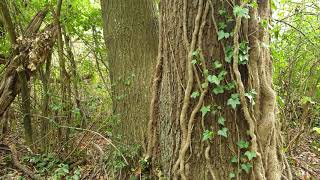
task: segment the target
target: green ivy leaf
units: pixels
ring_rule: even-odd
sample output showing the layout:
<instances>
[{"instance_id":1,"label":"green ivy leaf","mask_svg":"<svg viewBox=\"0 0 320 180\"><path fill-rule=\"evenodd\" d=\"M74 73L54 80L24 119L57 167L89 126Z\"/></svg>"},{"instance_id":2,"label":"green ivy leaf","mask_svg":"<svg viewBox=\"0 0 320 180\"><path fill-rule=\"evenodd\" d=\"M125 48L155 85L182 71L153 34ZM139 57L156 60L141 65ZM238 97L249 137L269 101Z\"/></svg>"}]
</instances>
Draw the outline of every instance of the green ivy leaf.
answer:
<instances>
[{"instance_id":1,"label":"green ivy leaf","mask_svg":"<svg viewBox=\"0 0 320 180\"><path fill-rule=\"evenodd\" d=\"M231 179L236 178L236 174L234 172L230 172L232 173L229 173L229 178Z\"/></svg>"},{"instance_id":2,"label":"green ivy leaf","mask_svg":"<svg viewBox=\"0 0 320 180\"><path fill-rule=\"evenodd\" d=\"M192 56L196 57L197 56L199 55L199 51L197 50L192 52Z\"/></svg>"},{"instance_id":3,"label":"green ivy leaf","mask_svg":"<svg viewBox=\"0 0 320 180\"><path fill-rule=\"evenodd\" d=\"M225 126L223 125L225 125L225 121L224 117L220 116L218 119L218 124Z\"/></svg>"},{"instance_id":4,"label":"green ivy leaf","mask_svg":"<svg viewBox=\"0 0 320 180\"><path fill-rule=\"evenodd\" d=\"M244 140L240 140L237 144L240 149L247 149L249 146L249 142L248 142Z\"/></svg>"},{"instance_id":5,"label":"green ivy leaf","mask_svg":"<svg viewBox=\"0 0 320 180\"><path fill-rule=\"evenodd\" d=\"M227 83L224 88L227 90L231 90L235 88L235 84L232 80L232 82Z\"/></svg>"},{"instance_id":6,"label":"green ivy leaf","mask_svg":"<svg viewBox=\"0 0 320 180\"><path fill-rule=\"evenodd\" d=\"M201 87L205 89L206 88L208 87L208 83L203 83L202 82Z\"/></svg>"},{"instance_id":7,"label":"green ivy leaf","mask_svg":"<svg viewBox=\"0 0 320 180\"><path fill-rule=\"evenodd\" d=\"M218 61L214 61L214 68L217 69L221 68L222 66L222 64Z\"/></svg>"},{"instance_id":8,"label":"green ivy leaf","mask_svg":"<svg viewBox=\"0 0 320 180\"><path fill-rule=\"evenodd\" d=\"M232 97L228 99L227 104L228 105L229 105L235 110L238 105L240 105L240 102L239 95L237 92L236 94L232 94L231 96Z\"/></svg>"},{"instance_id":9,"label":"green ivy leaf","mask_svg":"<svg viewBox=\"0 0 320 180\"><path fill-rule=\"evenodd\" d=\"M221 40L225 38L226 39L230 37L230 33L226 32L222 31L224 30L219 30L221 31L218 31L218 40Z\"/></svg>"},{"instance_id":10,"label":"green ivy leaf","mask_svg":"<svg viewBox=\"0 0 320 180\"><path fill-rule=\"evenodd\" d=\"M206 68L203 72L204 75L207 76L208 76L209 72L208 68L207 70Z\"/></svg>"},{"instance_id":11,"label":"green ivy leaf","mask_svg":"<svg viewBox=\"0 0 320 180\"><path fill-rule=\"evenodd\" d=\"M199 110L202 112L202 117L204 117L209 111L210 113L210 105L206 106L201 106L203 107Z\"/></svg>"},{"instance_id":12,"label":"green ivy leaf","mask_svg":"<svg viewBox=\"0 0 320 180\"><path fill-rule=\"evenodd\" d=\"M255 105L254 99L257 94L253 88L252 90L246 93L245 92L245 96L249 99L249 102L253 105Z\"/></svg>"},{"instance_id":13,"label":"green ivy leaf","mask_svg":"<svg viewBox=\"0 0 320 180\"><path fill-rule=\"evenodd\" d=\"M233 58L233 47L229 46L226 46L225 58L226 62L231 63Z\"/></svg>"},{"instance_id":14,"label":"green ivy leaf","mask_svg":"<svg viewBox=\"0 0 320 180\"><path fill-rule=\"evenodd\" d=\"M226 138L228 137L228 128L225 127L223 128L218 131L218 135L222 136Z\"/></svg>"},{"instance_id":15,"label":"green ivy leaf","mask_svg":"<svg viewBox=\"0 0 320 180\"><path fill-rule=\"evenodd\" d=\"M320 135L320 128L318 127L314 127L312 130L316 132L316 133Z\"/></svg>"},{"instance_id":16,"label":"green ivy leaf","mask_svg":"<svg viewBox=\"0 0 320 180\"><path fill-rule=\"evenodd\" d=\"M231 162L234 163L238 163L238 158L235 154L233 157L232 155Z\"/></svg>"},{"instance_id":17,"label":"green ivy leaf","mask_svg":"<svg viewBox=\"0 0 320 180\"><path fill-rule=\"evenodd\" d=\"M224 30L227 26L224 22L219 22L218 25L218 29L220 30Z\"/></svg>"},{"instance_id":18,"label":"green ivy leaf","mask_svg":"<svg viewBox=\"0 0 320 180\"><path fill-rule=\"evenodd\" d=\"M225 76L226 74L227 76L227 71L223 70L219 73L218 77L220 79L218 80L223 80Z\"/></svg>"},{"instance_id":19,"label":"green ivy leaf","mask_svg":"<svg viewBox=\"0 0 320 180\"><path fill-rule=\"evenodd\" d=\"M202 135L202 141L204 141L211 140L214 136L214 132L209 130L205 130Z\"/></svg>"},{"instance_id":20,"label":"green ivy leaf","mask_svg":"<svg viewBox=\"0 0 320 180\"><path fill-rule=\"evenodd\" d=\"M217 95L218 94L224 93L224 91L223 86L220 85L218 86L213 89L213 93Z\"/></svg>"},{"instance_id":21,"label":"green ivy leaf","mask_svg":"<svg viewBox=\"0 0 320 180\"><path fill-rule=\"evenodd\" d=\"M241 165L241 169L242 169L248 174L253 166L251 165L253 164L248 163L244 163L242 164Z\"/></svg>"},{"instance_id":22,"label":"green ivy leaf","mask_svg":"<svg viewBox=\"0 0 320 180\"><path fill-rule=\"evenodd\" d=\"M192 60L191 62L194 66L197 62L197 60Z\"/></svg>"},{"instance_id":23,"label":"green ivy leaf","mask_svg":"<svg viewBox=\"0 0 320 180\"><path fill-rule=\"evenodd\" d=\"M219 15L223 16L227 14L226 10L225 9L221 9L217 12L219 12Z\"/></svg>"},{"instance_id":24,"label":"green ivy leaf","mask_svg":"<svg viewBox=\"0 0 320 180\"><path fill-rule=\"evenodd\" d=\"M234 16L238 17L237 16L246 18L250 18L249 13L249 9L240 7L241 6L235 5L237 6L234 6L233 10Z\"/></svg>"},{"instance_id":25,"label":"green ivy leaf","mask_svg":"<svg viewBox=\"0 0 320 180\"><path fill-rule=\"evenodd\" d=\"M196 91L191 94L191 98L196 98L201 94L197 91Z\"/></svg>"},{"instance_id":26,"label":"green ivy leaf","mask_svg":"<svg viewBox=\"0 0 320 180\"><path fill-rule=\"evenodd\" d=\"M213 75L209 75L207 78L210 83L213 83L217 85L220 85L220 80L217 76Z\"/></svg>"},{"instance_id":27,"label":"green ivy leaf","mask_svg":"<svg viewBox=\"0 0 320 180\"><path fill-rule=\"evenodd\" d=\"M256 157L256 152L252 151L246 151L244 155L247 156L247 157L249 161Z\"/></svg>"}]
</instances>

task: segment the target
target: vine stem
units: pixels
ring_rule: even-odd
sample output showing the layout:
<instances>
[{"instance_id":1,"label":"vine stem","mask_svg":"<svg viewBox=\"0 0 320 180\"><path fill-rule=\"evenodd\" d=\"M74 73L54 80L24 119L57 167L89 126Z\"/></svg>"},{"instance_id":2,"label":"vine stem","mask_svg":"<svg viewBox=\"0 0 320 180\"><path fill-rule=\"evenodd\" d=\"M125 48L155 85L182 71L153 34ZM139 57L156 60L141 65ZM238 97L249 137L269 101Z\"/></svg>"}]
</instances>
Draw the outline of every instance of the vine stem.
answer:
<instances>
[{"instance_id":1,"label":"vine stem","mask_svg":"<svg viewBox=\"0 0 320 180\"><path fill-rule=\"evenodd\" d=\"M245 118L249 125L249 131L252 145L251 148L252 151L256 152L259 165L254 174L258 176L257 178L260 179L265 179L260 170L261 169L263 169L261 157L260 153L258 151L257 138L255 134L255 123L253 118L251 117L248 106L245 96L245 89L242 81L240 72L238 68L239 45L239 34L241 26L241 17L237 15L236 19L236 23L234 31L234 37L233 41L234 45L233 56L233 69L235 76L237 85L237 89L240 95L240 101L242 105L242 108ZM241 8L244 7L245 4L241 4Z\"/></svg>"}]
</instances>

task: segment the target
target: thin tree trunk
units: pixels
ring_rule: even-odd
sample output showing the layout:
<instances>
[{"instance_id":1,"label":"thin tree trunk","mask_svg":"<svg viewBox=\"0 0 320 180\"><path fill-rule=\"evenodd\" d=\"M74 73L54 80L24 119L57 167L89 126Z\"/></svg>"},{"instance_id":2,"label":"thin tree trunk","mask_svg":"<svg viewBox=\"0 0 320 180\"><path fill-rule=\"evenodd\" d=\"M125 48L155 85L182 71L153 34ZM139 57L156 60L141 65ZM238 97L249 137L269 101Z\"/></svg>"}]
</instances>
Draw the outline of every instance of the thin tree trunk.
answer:
<instances>
[{"instance_id":1,"label":"thin tree trunk","mask_svg":"<svg viewBox=\"0 0 320 180\"><path fill-rule=\"evenodd\" d=\"M21 88L21 105L23 116L23 122L25 134L25 139L27 144L29 145L33 144L33 140L32 136L33 134L31 118L31 108L30 93L30 89L28 85L28 82L26 73L24 69L21 69L18 73L19 78L22 85Z\"/></svg>"},{"instance_id":2,"label":"thin tree trunk","mask_svg":"<svg viewBox=\"0 0 320 180\"><path fill-rule=\"evenodd\" d=\"M157 29L154 2L150 0L101 0L102 8L102 12L104 23L104 36L107 49L107 61L109 65L112 92L113 108L114 115L119 118L120 124L115 127L115 133L122 136L124 141L129 144L134 143L143 144L144 137L148 116L148 103L150 96L151 79L156 59L158 41L157 40Z\"/></svg>"},{"instance_id":3,"label":"thin tree trunk","mask_svg":"<svg viewBox=\"0 0 320 180\"><path fill-rule=\"evenodd\" d=\"M40 73L40 77L42 82L43 90L43 97L42 106L42 110L41 127L40 132L42 140L41 143L42 151L47 152L49 148L49 139L48 135L49 131L49 123L48 119L49 115L49 109L50 93L49 89L50 85L51 63L52 56L49 56L45 64L45 68L43 71L41 68Z\"/></svg>"}]
</instances>

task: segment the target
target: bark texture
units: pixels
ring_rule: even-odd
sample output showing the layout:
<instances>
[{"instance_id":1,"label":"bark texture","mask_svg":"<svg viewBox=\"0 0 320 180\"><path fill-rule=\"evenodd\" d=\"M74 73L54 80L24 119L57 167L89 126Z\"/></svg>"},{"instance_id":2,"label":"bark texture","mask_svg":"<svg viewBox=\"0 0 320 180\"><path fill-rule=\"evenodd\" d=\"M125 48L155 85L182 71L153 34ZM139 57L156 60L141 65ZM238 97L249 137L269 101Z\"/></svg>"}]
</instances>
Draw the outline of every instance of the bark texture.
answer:
<instances>
[{"instance_id":1,"label":"bark texture","mask_svg":"<svg viewBox=\"0 0 320 180\"><path fill-rule=\"evenodd\" d=\"M279 124L275 116L276 110L275 93L272 87L272 63L268 46L270 37L267 30L259 25L258 16L267 22L270 22L270 0L258 1L258 8L250 8L250 19L242 18L234 15L233 9L237 5L241 8L249 8L242 4L232 4L228 1L208 0L162 0L160 5L159 49L158 60L154 78L153 91L148 129L148 146L147 153L151 158L154 174L171 179L227 179L231 172L241 179L281 179L284 170L283 156L280 152L281 141L279 131ZM231 82L235 83L235 88L230 90L224 89L224 93L216 94L212 92L217 85L209 82L209 76L221 74L222 69L228 72L220 83L225 85ZM238 64L240 42L247 42L249 47L249 61L245 64ZM245 151L236 144L241 140L251 142L247 150L256 153L256 157L251 161L246 160L244 155ZM227 103L229 98L236 93L239 97L240 106L234 111ZM224 32L233 32L233 36L218 41L218 33L221 29L219 22L225 22ZM202 141L202 135L205 130L212 130L216 135L210 141ZM254 106L244 94L254 89L256 93ZM228 45L232 47L231 55L232 63L226 62ZM253 166L249 173L245 172L242 165L250 162ZM204 117L200 111L203 106L210 106L210 111ZM227 138L216 134L224 128L228 128ZM218 123L218 117L225 117L224 125ZM234 163L229 162L233 156L241 157ZM199 96L191 99L191 93L199 91ZM214 60L222 64L221 68L215 68ZM223 9L227 12L223 15L218 11ZM233 21L226 21L228 16L232 17ZM198 60L195 64L193 60ZM241 173L237 173L240 168Z\"/></svg>"},{"instance_id":2,"label":"bark texture","mask_svg":"<svg viewBox=\"0 0 320 180\"><path fill-rule=\"evenodd\" d=\"M157 54L158 36L156 16L154 6L154 2L151 0L101 0L104 25L104 34L107 51L107 59L110 69L110 77L112 85L112 95L114 115L118 116L121 123L115 128L115 132L124 136L123 140L128 143L141 143L145 131L148 118L148 107L151 89L152 73L154 69Z\"/></svg>"}]
</instances>

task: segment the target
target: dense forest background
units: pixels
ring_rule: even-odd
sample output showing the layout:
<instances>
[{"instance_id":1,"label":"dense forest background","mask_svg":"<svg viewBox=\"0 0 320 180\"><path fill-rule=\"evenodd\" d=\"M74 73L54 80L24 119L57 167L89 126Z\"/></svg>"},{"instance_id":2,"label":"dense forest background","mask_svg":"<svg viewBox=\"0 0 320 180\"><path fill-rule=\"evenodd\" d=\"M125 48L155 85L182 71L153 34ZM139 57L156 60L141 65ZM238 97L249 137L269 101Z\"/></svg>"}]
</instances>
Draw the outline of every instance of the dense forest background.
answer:
<instances>
[{"instance_id":1,"label":"dense forest background","mask_svg":"<svg viewBox=\"0 0 320 180\"><path fill-rule=\"evenodd\" d=\"M205 179L320 179L320 2L316 0L297 0L221 1L215 0L179 1L131 0L0 0L0 179Z\"/></svg>"}]
</instances>

